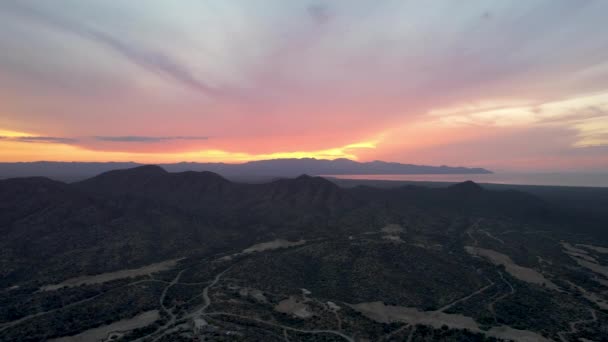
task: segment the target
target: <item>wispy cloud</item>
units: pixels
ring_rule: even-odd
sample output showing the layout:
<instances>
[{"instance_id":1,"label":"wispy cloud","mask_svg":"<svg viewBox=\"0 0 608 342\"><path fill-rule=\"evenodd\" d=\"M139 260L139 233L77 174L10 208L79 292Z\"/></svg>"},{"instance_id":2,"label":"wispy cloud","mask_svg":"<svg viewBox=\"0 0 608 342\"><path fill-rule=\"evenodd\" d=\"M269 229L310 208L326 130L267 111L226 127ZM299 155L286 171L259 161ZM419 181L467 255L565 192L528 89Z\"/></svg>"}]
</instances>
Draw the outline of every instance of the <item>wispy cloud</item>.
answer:
<instances>
[{"instance_id":1,"label":"wispy cloud","mask_svg":"<svg viewBox=\"0 0 608 342\"><path fill-rule=\"evenodd\" d=\"M546 125L559 126L578 131L579 140L574 143L573 147L599 146L608 145L608 92L562 100L532 105L519 105L507 106L485 110L481 108L477 110L468 106L468 110L458 109L450 113L450 111L432 113L432 115L439 116L440 120L449 126L509 127L525 127Z\"/></svg>"},{"instance_id":2,"label":"wispy cloud","mask_svg":"<svg viewBox=\"0 0 608 342\"><path fill-rule=\"evenodd\" d=\"M84 24L73 21L39 10L25 6L16 2L2 4L1 7L14 13L47 26L53 29L62 31L99 44L111 50L125 58L131 62L148 71L170 78L179 83L189 88L211 95L218 95L219 91L198 78L194 74L188 67L163 52L152 49L132 41L127 41L121 38L103 31L98 30Z\"/></svg>"},{"instance_id":3,"label":"wispy cloud","mask_svg":"<svg viewBox=\"0 0 608 342\"><path fill-rule=\"evenodd\" d=\"M203 136L133 136L135 135L127 136L99 136L75 138L71 137L39 136L28 136L24 135L22 136L0 136L0 140L30 143L48 143L71 144L78 144L92 139L97 141L108 142L139 143L156 143L174 141L196 141L207 140L210 138Z\"/></svg>"},{"instance_id":4,"label":"wispy cloud","mask_svg":"<svg viewBox=\"0 0 608 342\"><path fill-rule=\"evenodd\" d=\"M51 143L70 144L78 143L78 139L62 137L37 136L18 136L14 137L6 136L0 136L0 140L4 140L31 143Z\"/></svg>"},{"instance_id":5,"label":"wispy cloud","mask_svg":"<svg viewBox=\"0 0 608 342\"><path fill-rule=\"evenodd\" d=\"M112 142L122 142L145 143L155 143L167 141L184 140L208 140L208 137L200 136L163 136L159 137L151 136L96 136L93 138L99 141Z\"/></svg>"},{"instance_id":6,"label":"wispy cloud","mask_svg":"<svg viewBox=\"0 0 608 342\"><path fill-rule=\"evenodd\" d=\"M308 13L314 21L318 24L324 24L329 21L331 17L331 13L330 8L326 5L328 4L312 4L307 7L307 11Z\"/></svg>"}]
</instances>

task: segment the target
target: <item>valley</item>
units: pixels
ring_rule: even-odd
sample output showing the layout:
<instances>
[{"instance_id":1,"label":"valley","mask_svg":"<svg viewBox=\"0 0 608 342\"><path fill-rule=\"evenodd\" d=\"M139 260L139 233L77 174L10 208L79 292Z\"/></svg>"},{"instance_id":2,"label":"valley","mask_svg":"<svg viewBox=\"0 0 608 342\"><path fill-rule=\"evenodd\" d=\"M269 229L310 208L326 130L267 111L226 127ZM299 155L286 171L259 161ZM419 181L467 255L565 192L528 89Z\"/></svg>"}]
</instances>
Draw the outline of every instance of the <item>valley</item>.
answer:
<instances>
[{"instance_id":1,"label":"valley","mask_svg":"<svg viewBox=\"0 0 608 342\"><path fill-rule=\"evenodd\" d=\"M608 326L608 279L602 270L608 265L606 236L592 229L585 231L569 228L570 217L541 199L524 193L486 190L471 182L441 189L406 187L379 189L368 187L343 189L324 179L305 176L262 184L237 184L208 173L173 174L147 167L105 174L81 183L68 184L27 179L0 181L2 232L10 239L3 247L15 246L36 233L40 264L25 264L29 249L3 248L3 265L24 265L3 268L0 319L0 341L193 341L499 341L601 341ZM44 194L31 203L17 201L24 192ZM65 230L82 232L78 240L65 242ZM65 222L64 216L78 211L78 220ZM60 248L50 241L64 242Z\"/></svg>"}]
</instances>

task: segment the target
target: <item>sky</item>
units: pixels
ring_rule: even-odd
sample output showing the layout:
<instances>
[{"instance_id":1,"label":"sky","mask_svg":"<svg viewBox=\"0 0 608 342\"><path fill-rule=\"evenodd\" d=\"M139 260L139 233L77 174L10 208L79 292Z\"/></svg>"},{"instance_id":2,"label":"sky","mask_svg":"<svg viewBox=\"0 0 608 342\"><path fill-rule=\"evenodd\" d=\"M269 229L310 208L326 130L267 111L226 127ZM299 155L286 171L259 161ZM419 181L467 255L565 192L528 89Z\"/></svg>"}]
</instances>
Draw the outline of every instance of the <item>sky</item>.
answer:
<instances>
[{"instance_id":1,"label":"sky","mask_svg":"<svg viewBox=\"0 0 608 342\"><path fill-rule=\"evenodd\" d=\"M128 161L162 163L186 161L231 163L274 158L348 158L361 161L382 160L416 164L485 167L491 170L577 172L608 171L608 0L450 1L380 1L188 0L176 1L38 0L0 1L0 161Z\"/></svg>"}]
</instances>

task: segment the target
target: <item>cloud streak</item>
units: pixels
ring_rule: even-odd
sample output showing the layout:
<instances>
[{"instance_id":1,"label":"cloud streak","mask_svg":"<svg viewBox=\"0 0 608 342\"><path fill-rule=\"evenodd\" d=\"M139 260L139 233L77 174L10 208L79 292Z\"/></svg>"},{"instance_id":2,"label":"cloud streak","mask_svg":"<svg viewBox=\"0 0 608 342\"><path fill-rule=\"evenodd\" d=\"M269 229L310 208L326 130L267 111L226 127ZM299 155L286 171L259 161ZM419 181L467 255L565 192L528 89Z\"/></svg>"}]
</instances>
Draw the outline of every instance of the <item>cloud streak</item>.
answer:
<instances>
[{"instance_id":1,"label":"cloud streak","mask_svg":"<svg viewBox=\"0 0 608 342\"><path fill-rule=\"evenodd\" d=\"M0 140L21 142L28 143L49 143L53 144L57 143L62 144L74 144L78 142L78 139L62 137L37 136L36 136L0 136Z\"/></svg>"},{"instance_id":2,"label":"cloud streak","mask_svg":"<svg viewBox=\"0 0 608 342\"><path fill-rule=\"evenodd\" d=\"M99 141L110 142L115 142L138 143L157 143L166 141L187 140L194 140L192 141L201 140L208 140L208 137L200 136L163 136L159 137L149 136L96 136L93 138Z\"/></svg>"},{"instance_id":3,"label":"cloud streak","mask_svg":"<svg viewBox=\"0 0 608 342\"><path fill-rule=\"evenodd\" d=\"M86 142L91 139L102 142L129 143L141 143L145 144L152 143L158 143L174 141L205 141L210 138L203 136L122 136L105 136L83 137L79 138L46 136L36 136L22 135L20 136L0 136L0 140L29 143L47 143L70 144L77 144Z\"/></svg>"},{"instance_id":4,"label":"cloud streak","mask_svg":"<svg viewBox=\"0 0 608 342\"><path fill-rule=\"evenodd\" d=\"M450 126L507 127L554 126L567 128L578 131L578 140L572 143L572 147L602 146L608 144L608 92L531 105L515 105L486 110L470 107L465 111L456 112L452 114L448 112L443 115L435 113L433 115L438 116L440 121Z\"/></svg>"},{"instance_id":5,"label":"cloud streak","mask_svg":"<svg viewBox=\"0 0 608 342\"><path fill-rule=\"evenodd\" d=\"M328 4L312 4L307 7L307 12L316 23L320 25L327 23L331 17L331 11L327 5Z\"/></svg>"},{"instance_id":6,"label":"cloud streak","mask_svg":"<svg viewBox=\"0 0 608 342\"><path fill-rule=\"evenodd\" d=\"M210 86L195 76L191 70L167 54L144 46L132 41L127 41L109 33L95 29L86 25L44 12L15 2L0 4L0 7L56 30L62 31L96 43L105 47L120 55L136 65L150 72L167 77L188 88L213 96L220 95L220 91Z\"/></svg>"}]
</instances>

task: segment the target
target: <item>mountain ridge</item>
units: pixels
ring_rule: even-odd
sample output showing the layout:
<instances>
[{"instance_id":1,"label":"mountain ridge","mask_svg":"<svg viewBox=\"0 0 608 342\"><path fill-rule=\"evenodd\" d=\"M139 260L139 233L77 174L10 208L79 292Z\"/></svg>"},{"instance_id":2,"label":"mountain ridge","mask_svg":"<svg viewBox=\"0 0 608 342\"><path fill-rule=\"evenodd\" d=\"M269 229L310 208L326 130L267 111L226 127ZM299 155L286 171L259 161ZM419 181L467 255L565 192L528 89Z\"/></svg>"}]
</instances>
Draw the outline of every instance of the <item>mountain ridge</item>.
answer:
<instances>
[{"instance_id":1,"label":"mountain ridge","mask_svg":"<svg viewBox=\"0 0 608 342\"><path fill-rule=\"evenodd\" d=\"M559 258L561 238L582 230L580 215L566 212L531 194L512 190L492 190L469 181L441 188L408 185L390 188L364 186L342 187L332 180L306 174L259 183L237 183L210 171L169 172L158 166L140 166L129 169L106 172L81 182L66 183L39 177L0 180L0 285L3 307L0 311L1 339L9 341L41 340L70 335L101 324L124 308L135 306L133 313L157 308L162 311L165 292L173 297L165 302L184 306L176 315L196 309L187 302L209 286L209 280L226 271L248 287L262 290L275 305L305 287L316 296L346 303L382 302L432 312L473 292L490 302L496 297L487 280L497 284L514 281L509 272L471 253L485 248L509 255L516 263L532 267L537 255L547 258ZM54 292L39 291L47 285L67 283L70 279L133 270L176 259L182 260L174 269L159 272L152 277L140 276L62 288ZM563 293L518 281L517 292L542 294L546 300L539 318L560 310L557 299L563 299ZM514 295L500 304L514 306L504 316L512 326L528 317L528 308L518 309L529 296L519 299ZM58 309L71 297L74 302L91 297L88 316ZM250 309L274 308L264 303L244 302L240 291L236 292L227 284L214 288L213 298L218 298L217 290L236 297ZM480 322L485 322L473 305L458 310ZM55 323L56 313L63 322L77 316L76 328ZM556 333L569 321L567 317L554 324ZM530 325L523 328L545 331L545 325ZM587 230L595 236L604 237L606 232ZM146 301L132 301L128 294L137 290L133 295ZM599 220L594 223L603 229L605 221ZM161 291L175 285L176 292ZM39 310L53 310L49 316ZM170 280L183 281L184 287ZM38 324L39 317L49 323ZM486 296L480 289L489 288Z\"/></svg>"},{"instance_id":2,"label":"mountain ridge","mask_svg":"<svg viewBox=\"0 0 608 342\"><path fill-rule=\"evenodd\" d=\"M252 161L238 164L185 162L157 165L169 172L200 171L210 171L228 178L251 177L295 177L303 174L316 175L349 174L364 174L368 175L377 174L488 174L493 172L483 168L454 167L442 165L438 166L420 165L378 161L360 162L342 158L333 160L308 158L293 159L275 159ZM9 178L29 176L41 176L64 181L80 181L108 171L145 166L145 164L130 162L59 162L39 161L32 162L0 163L0 178Z\"/></svg>"}]
</instances>

